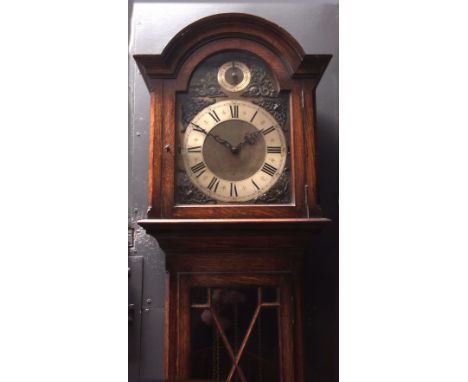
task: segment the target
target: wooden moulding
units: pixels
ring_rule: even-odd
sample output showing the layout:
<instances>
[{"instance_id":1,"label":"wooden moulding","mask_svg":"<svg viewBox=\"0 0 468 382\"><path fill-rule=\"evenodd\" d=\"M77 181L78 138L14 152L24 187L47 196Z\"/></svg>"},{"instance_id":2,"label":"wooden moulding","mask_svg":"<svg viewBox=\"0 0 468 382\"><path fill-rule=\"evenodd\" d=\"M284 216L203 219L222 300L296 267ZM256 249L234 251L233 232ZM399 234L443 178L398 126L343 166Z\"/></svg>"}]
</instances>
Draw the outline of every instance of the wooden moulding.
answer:
<instances>
[{"instance_id":1,"label":"wooden moulding","mask_svg":"<svg viewBox=\"0 0 468 382\"><path fill-rule=\"evenodd\" d=\"M206 274L223 276L221 275L234 274L241 280L245 281L250 277L257 277L259 273L264 275L278 272L290 274L299 274L302 265L302 256L298 254L294 255L286 256L282 254L274 254L263 252L258 252L253 256L236 253L224 254L220 257L217 253L205 253L194 256L188 256L185 254L174 254L166 258L166 267L170 275L175 276L182 273L187 274L196 273L200 275Z\"/></svg>"},{"instance_id":2,"label":"wooden moulding","mask_svg":"<svg viewBox=\"0 0 468 382\"><path fill-rule=\"evenodd\" d=\"M277 25L261 17L240 13L225 13L207 17L190 24L182 30L170 41L161 54L155 55L144 54L140 55L133 55L149 89L153 88L152 79L172 79L177 77L179 69L183 63L194 51L210 42L233 37L255 41L267 47L278 56L282 56L284 61L289 67L291 73L297 78L312 77L320 79L332 56L325 54L306 55L299 43L285 30Z\"/></svg>"},{"instance_id":3,"label":"wooden moulding","mask_svg":"<svg viewBox=\"0 0 468 382\"><path fill-rule=\"evenodd\" d=\"M307 244L313 233L318 231L330 220L325 218L298 218L296 219L205 219L201 220L195 219L145 219L137 222L151 235L157 239L161 247L168 255L175 254L223 253L256 254L261 250L266 250L270 253L286 253L301 252Z\"/></svg>"}]
</instances>

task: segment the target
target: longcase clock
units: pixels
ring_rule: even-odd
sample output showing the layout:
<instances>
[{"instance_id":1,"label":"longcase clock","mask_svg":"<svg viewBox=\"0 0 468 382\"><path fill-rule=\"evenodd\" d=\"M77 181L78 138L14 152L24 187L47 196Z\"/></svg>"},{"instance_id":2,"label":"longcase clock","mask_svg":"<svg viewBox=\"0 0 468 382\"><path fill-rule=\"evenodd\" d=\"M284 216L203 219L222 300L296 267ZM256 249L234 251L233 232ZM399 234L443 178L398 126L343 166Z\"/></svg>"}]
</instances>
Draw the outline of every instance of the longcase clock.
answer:
<instances>
[{"instance_id":1,"label":"longcase clock","mask_svg":"<svg viewBox=\"0 0 468 382\"><path fill-rule=\"evenodd\" d=\"M139 222L150 234L155 236L166 254L167 281L165 329L165 379L178 381L201 380L254 382L305 381L302 309L301 258L310 236L329 220L322 217L317 197L315 134L315 89L330 59L331 55L307 55L291 35L278 26L259 17L243 14L222 14L205 18L190 25L174 37L160 55L136 55L136 60L151 94L151 108L148 218Z\"/></svg>"}]
</instances>

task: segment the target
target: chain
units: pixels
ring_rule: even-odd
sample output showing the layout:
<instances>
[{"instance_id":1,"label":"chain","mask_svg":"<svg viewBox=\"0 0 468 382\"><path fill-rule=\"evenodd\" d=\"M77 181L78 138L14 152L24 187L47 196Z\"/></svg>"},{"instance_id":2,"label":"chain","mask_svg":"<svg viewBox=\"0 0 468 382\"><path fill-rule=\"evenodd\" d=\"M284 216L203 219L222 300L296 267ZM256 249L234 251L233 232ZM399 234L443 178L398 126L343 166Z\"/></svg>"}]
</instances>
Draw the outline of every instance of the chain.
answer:
<instances>
[{"instance_id":1,"label":"chain","mask_svg":"<svg viewBox=\"0 0 468 382\"><path fill-rule=\"evenodd\" d=\"M235 303L234 308L234 343L235 353L237 354L239 350L238 341L238 305L239 304ZM236 372L235 377L235 381L238 382L238 377Z\"/></svg>"},{"instance_id":2,"label":"chain","mask_svg":"<svg viewBox=\"0 0 468 382\"><path fill-rule=\"evenodd\" d=\"M258 349L259 357L258 378L259 382L263 382L263 368L262 366L263 362L262 335L262 319L261 310L260 313L258 317Z\"/></svg>"},{"instance_id":3,"label":"chain","mask_svg":"<svg viewBox=\"0 0 468 382\"><path fill-rule=\"evenodd\" d=\"M212 379L216 379L216 330L213 325L212 328Z\"/></svg>"},{"instance_id":4,"label":"chain","mask_svg":"<svg viewBox=\"0 0 468 382\"><path fill-rule=\"evenodd\" d=\"M219 380L220 378L220 360L219 353L220 347L219 334L217 329L215 327L216 335L216 380Z\"/></svg>"},{"instance_id":5,"label":"chain","mask_svg":"<svg viewBox=\"0 0 468 382\"><path fill-rule=\"evenodd\" d=\"M212 324L212 358L212 379L217 380L221 379L220 378L220 366L219 351L220 343L219 338L219 334L215 324L213 322Z\"/></svg>"}]
</instances>

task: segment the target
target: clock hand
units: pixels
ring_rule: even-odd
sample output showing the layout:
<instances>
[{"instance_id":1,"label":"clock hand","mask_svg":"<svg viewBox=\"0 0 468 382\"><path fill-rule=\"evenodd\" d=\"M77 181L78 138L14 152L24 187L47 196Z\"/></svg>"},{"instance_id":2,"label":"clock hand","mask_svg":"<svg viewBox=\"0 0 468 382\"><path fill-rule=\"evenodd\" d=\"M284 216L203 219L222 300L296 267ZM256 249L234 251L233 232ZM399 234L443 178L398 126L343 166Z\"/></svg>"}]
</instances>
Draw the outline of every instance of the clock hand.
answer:
<instances>
[{"instance_id":1,"label":"clock hand","mask_svg":"<svg viewBox=\"0 0 468 382\"><path fill-rule=\"evenodd\" d=\"M210 132L208 132L204 129L197 125L193 123L191 124L194 125L194 130L204 133L205 135L213 137L215 141L223 145L228 148L233 152L234 152L235 148L226 140Z\"/></svg>"},{"instance_id":2,"label":"clock hand","mask_svg":"<svg viewBox=\"0 0 468 382\"><path fill-rule=\"evenodd\" d=\"M232 152L234 149L234 147L226 140L214 134L210 133L207 134L210 135L219 143L222 144L226 147L230 149Z\"/></svg>"},{"instance_id":3,"label":"clock hand","mask_svg":"<svg viewBox=\"0 0 468 382\"><path fill-rule=\"evenodd\" d=\"M235 84L239 83L238 82L238 77L237 73L235 69L235 63L233 60L232 65L232 71L231 76L234 83Z\"/></svg>"},{"instance_id":4,"label":"clock hand","mask_svg":"<svg viewBox=\"0 0 468 382\"><path fill-rule=\"evenodd\" d=\"M247 145L245 144L254 145L256 142L259 135L260 137L261 131L255 131L255 132L248 134L246 134L243 141L236 146L233 150L233 152L239 152L243 146Z\"/></svg>"}]
</instances>

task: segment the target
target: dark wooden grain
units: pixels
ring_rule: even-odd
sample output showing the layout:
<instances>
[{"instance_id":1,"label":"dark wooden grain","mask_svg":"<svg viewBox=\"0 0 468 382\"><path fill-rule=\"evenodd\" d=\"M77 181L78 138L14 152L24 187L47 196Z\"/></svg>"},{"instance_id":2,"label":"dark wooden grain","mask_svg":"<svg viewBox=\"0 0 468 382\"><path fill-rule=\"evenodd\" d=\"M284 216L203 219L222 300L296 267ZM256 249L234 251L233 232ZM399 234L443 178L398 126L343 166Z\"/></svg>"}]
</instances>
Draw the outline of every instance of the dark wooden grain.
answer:
<instances>
[{"instance_id":1,"label":"dark wooden grain","mask_svg":"<svg viewBox=\"0 0 468 382\"><path fill-rule=\"evenodd\" d=\"M162 194L157 190L161 190L161 175L162 137L162 131L160 127L162 124L162 119L164 114L163 105L163 81L159 80L156 83L155 91L151 93L151 105L149 138L148 191L148 199L149 203L148 210L149 214L157 216L161 216L161 208L162 202L160 198Z\"/></svg>"},{"instance_id":2,"label":"dark wooden grain","mask_svg":"<svg viewBox=\"0 0 468 382\"><path fill-rule=\"evenodd\" d=\"M316 170L317 166L315 158L316 158L315 133L315 103L314 94L312 90L314 85L313 81L309 80L304 82L304 86L303 90L304 94L304 107L303 111L304 117L304 121L307 121L303 128L305 152L304 168L306 173L306 178L309 180L307 190L307 200L310 215L319 214L319 210L317 194L317 181Z\"/></svg>"},{"instance_id":3,"label":"dark wooden grain","mask_svg":"<svg viewBox=\"0 0 468 382\"><path fill-rule=\"evenodd\" d=\"M202 255L191 256L187 254L178 254L168 255L166 263L171 279L169 297L172 305L169 309L168 328L170 335L166 337L166 351L171 352L166 357L166 376L175 379L189 380L191 367L190 358L190 312L189 287L221 288L226 287L231 288L249 286L278 287L280 292L278 304L263 304L270 308L279 305L279 333L282 381L303 381L302 310L301 296L302 290L300 280L301 257L300 253L292 253L272 254L267 247L254 255L250 254L233 252L229 254L206 253ZM230 354L238 362L240 357ZM212 304L209 299L208 305Z\"/></svg>"},{"instance_id":4,"label":"dark wooden grain","mask_svg":"<svg viewBox=\"0 0 468 382\"><path fill-rule=\"evenodd\" d=\"M303 252L312 235L321 229L329 220L321 217L317 194L316 153L315 127L316 122L315 89L330 60L330 55L307 55L293 37L279 26L256 16L241 14L222 14L205 18L186 27L172 39L160 55L138 55L134 57L151 93L150 145L149 150L149 203L148 218L138 222L147 232L155 237L166 254L167 282L165 329L165 380L189 380L191 371L190 314L191 305L189 289L193 287L277 286L280 290L279 303L264 303L260 307L279 310L280 372L282 382L304 382L304 358L302 307L302 279L301 268ZM180 206L175 204L176 105L177 93L186 91L192 74L200 63L218 52L244 52L253 54L265 62L278 82L281 91L289 92L290 106L292 203L280 205L262 205L256 204ZM229 377L234 374L238 360L231 350L234 365Z\"/></svg>"},{"instance_id":5,"label":"dark wooden grain","mask_svg":"<svg viewBox=\"0 0 468 382\"><path fill-rule=\"evenodd\" d=\"M186 60L191 50L195 50L212 41L232 37L244 36L265 46L277 54L284 56L293 71L300 67L305 55L303 49L289 33L277 25L257 16L239 13L225 13L204 18L188 26L178 33L168 44L160 55L139 55L135 56L142 72L146 78L175 78L182 62Z\"/></svg>"},{"instance_id":6,"label":"dark wooden grain","mask_svg":"<svg viewBox=\"0 0 468 382\"><path fill-rule=\"evenodd\" d=\"M290 252L301 251L311 239L313 234L321 229L330 220L322 218L312 219L206 219L202 220L194 219L187 220L177 219L148 219L137 222L145 228L148 233L155 236L164 250L169 255L176 253L196 254L208 251L220 253L243 253L250 254L261 253L266 247L270 253L282 252L286 249Z\"/></svg>"},{"instance_id":7,"label":"dark wooden grain","mask_svg":"<svg viewBox=\"0 0 468 382\"><path fill-rule=\"evenodd\" d=\"M162 143L162 176L161 189L162 217L171 217L170 208L174 205L175 169L176 140L175 135L176 131L175 124L175 93L172 84L165 83L164 90L164 123Z\"/></svg>"},{"instance_id":8,"label":"dark wooden grain","mask_svg":"<svg viewBox=\"0 0 468 382\"><path fill-rule=\"evenodd\" d=\"M294 188L294 193L295 203L299 210L296 216L301 217L307 216L306 205L304 197L304 188L308 181L305 177L304 164L303 126L304 126L303 116L301 111L302 97L301 93L302 89L301 84L296 84L291 93L291 131L292 135L291 150L292 172L292 176Z\"/></svg>"},{"instance_id":9,"label":"dark wooden grain","mask_svg":"<svg viewBox=\"0 0 468 382\"><path fill-rule=\"evenodd\" d=\"M199 254L192 256L188 254L176 254L168 256L166 262L166 267L171 274L184 273L203 273L201 274L228 273L242 275L246 277L248 273L260 273L277 272L292 273L294 269L295 256L268 252L255 252L255 256L249 253L236 252L229 254L225 253L220 256L219 253L209 253Z\"/></svg>"},{"instance_id":10,"label":"dark wooden grain","mask_svg":"<svg viewBox=\"0 0 468 382\"><path fill-rule=\"evenodd\" d=\"M302 334L294 330L296 313L295 302L298 296L294 289L295 271L299 257L293 257L289 267L284 267L280 256L270 256L270 271L266 273L256 271L249 274L240 274L236 272L209 273L199 272L204 266L204 260L198 256L194 257L189 257L192 265L191 272L181 271L172 273L178 280L177 289L171 292L178 297L177 319L175 324L177 337L170 339L171 347L174 356L167 359L176 359L175 365L170 362L166 365L169 370L174 370L167 375L173 375L175 380L190 380L190 355L189 351L191 344L189 315L190 304L187 299L189 287L201 287L212 288L252 286L274 286L279 288L280 294L278 303L273 304L260 304L260 298L253 318L247 330L238 353L235 355L224 333L215 311L212 310L213 317L227 351L234 365L228 375L233 376L234 370L238 370L243 377L243 373L237 367L241 358L243 349L253 328L255 320L264 305L268 308L278 308L279 315L278 320L281 381L287 381L304 382L297 366L297 347L295 343L299 340L298 336ZM230 258L224 258L219 262L222 269L230 268L222 265L225 261L237 263L235 269L242 269L247 259L241 256L237 256ZM173 256L171 269L181 269L177 262L184 260L183 256ZM210 298L207 305L211 306Z\"/></svg>"},{"instance_id":11,"label":"dark wooden grain","mask_svg":"<svg viewBox=\"0 0 468 382\"><path fill-rule=\"evenodd\" d=\"M316 86L320 80L332 57L332 55L324 54L308 54L303 56L300 65L296 69L294 74L294 78L304 78L313 79L314 86Z\"/></svg>"},{"instance_id":12,"label":"dark wooden grain","mask_svg":"<svg viewBox=\"0 0 468 382\"><path fill-rule=\"evenodd\" d=\"M175 352L173 351L171 339L176 336L176 329L174 323L176 315L175 308L175 295L170 292L177 289L174 277L170 278L168 273L166 276L165 303L164 340L164 367L163 374L164 380L169 380L175 377L171 372L172 370L167 366L175 364Z\"/></svg>"},{"instance_id":13,"label":"dark wooden grain","mask_svg":"<svg viewBox=\"0 0 468 382\"><path fill-rule=\"evenodd\" d=\"M251 219L227 219L218 218L216 219L143 219L138 221L138 224L150 231L155 230L159 232L165 232L190 229L201 230L209 229L210 230L224 230L232 228L248 230L255 228L270 230L271 229L308 229L312 230L319 227L331 221L326 218L285 218L263 219L259 218Z\"/></svg>"},{"instance_id":14,"label":"dark wooden grain","mask_svg":"<svg viewBox=\"0 0 468 382\"><path fill-rule=\"evenodd\" d=\"M294 342L298 340L294 334L294 318L295 312L294 303L295 297L292 293L291 287L291 283L283 281L280 286L280 326L281 330L280 334L282 338L282 346L280 355L282 359L284 381L304 382L300 377L296 375L294 366L297 360L297 356L294 350Z\"/></svg>"},{"instance_id":15,"label":"dark wooden grain","mask_svg":"<svg viewBox=\"0 0 468 382\"><path fill-rule=\"evenodd\" d=\"M189 380L191 368L191 357L190 352L191 344L189 339L191 338L190 332L191 328L190 321L190 284L184 281L178 276L179 291L178 289L177 314L178 323L177 328L177 355L176 359L177 369L177 378L184 380Z\"/></svg>"},{"instance_id":16,"label":"dark wooden grain","mask_svg":"<svg viewBox=\"0 0 468 382\"><path fill-rule=\"evenodd\" d=\"M297 256L294 263L294 276L292 286L295 299L295 303L293 308L294 312L294 340L295 362L295 367L296 379L299 381L305 381L305 372L304 359L305 355L304 350L304 339L303 332L304 328L303 317L303 282L304 278L303 271L303 256Z\"/></svg>"}]
</instances>

